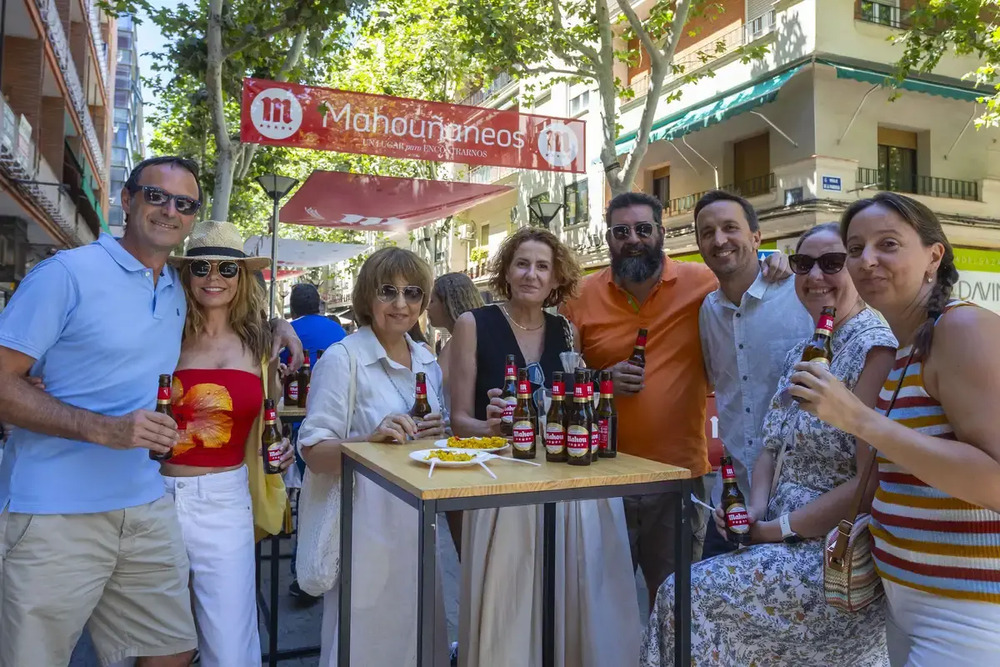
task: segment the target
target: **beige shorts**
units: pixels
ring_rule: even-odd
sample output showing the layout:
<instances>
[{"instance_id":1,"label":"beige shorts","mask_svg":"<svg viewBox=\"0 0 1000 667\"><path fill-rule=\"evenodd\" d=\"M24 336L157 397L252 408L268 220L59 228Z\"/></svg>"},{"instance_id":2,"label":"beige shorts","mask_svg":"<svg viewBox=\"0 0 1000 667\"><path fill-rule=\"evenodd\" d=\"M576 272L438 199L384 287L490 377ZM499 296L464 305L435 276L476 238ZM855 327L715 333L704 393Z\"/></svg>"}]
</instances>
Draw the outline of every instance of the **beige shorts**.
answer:
<instances>
[{"instance_id":1,"label":"beige shorts","mask_svg":"<svg viewBox=\"0 0 1000 667\"><path fill-rule=\"evenodd\" d=\"M194 649L197 643L188 586L189 565L173 503L165 497L146 505L96 514L52 515L0 512L0 667L66 665L85 625L89 628L102 666L132 657L173 655Z\"/></svg>"}]
</instances>

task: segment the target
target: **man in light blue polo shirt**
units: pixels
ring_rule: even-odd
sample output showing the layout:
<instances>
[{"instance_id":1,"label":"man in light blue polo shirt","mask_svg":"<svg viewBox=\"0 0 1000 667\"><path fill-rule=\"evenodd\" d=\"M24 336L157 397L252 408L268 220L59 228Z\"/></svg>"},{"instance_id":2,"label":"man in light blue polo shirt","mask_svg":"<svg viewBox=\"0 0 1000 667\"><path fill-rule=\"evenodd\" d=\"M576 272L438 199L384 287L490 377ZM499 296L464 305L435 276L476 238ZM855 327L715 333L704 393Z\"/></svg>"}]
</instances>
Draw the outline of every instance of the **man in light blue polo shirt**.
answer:
<instances>
[{"instance_id":1,"label":"man in light blue polo shirt","mask_svg":"<svg viewBox=\"0 0 1000 667\"><path fill-rule=\"evenodd\" d=\"M191 230L202 196L195 163L177 157L147 159L135 167L122 192L122 206L128 212L126 232L120 243L106 234L93 244L58 254L34 267L0 316L0 419L16 426L0 466L0 667L66 664L86 623L103 664L142 655L144 667L176 667L189 664L196 641L188 588L188 563L177 519L151 452L165 453L177 440L176 426L171 419L154 411L158 375L173 373L179 354L186 304L179 278L165 261ZM24 379L28 373L43 378L45 391L38 390ZM282 343L291 340L283 329Z\"/></svg>"}]
</instances>

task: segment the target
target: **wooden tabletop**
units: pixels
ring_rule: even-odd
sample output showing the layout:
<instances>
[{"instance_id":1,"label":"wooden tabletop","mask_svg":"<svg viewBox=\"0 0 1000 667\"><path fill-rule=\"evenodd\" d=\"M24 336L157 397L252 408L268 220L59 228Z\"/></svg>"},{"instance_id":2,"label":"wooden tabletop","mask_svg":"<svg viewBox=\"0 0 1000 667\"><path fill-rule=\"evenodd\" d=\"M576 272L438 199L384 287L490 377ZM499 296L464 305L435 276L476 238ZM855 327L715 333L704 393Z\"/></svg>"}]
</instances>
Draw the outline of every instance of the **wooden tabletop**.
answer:
<instances>
[{"instance_id":1,"label":"wooden tabletop","mask_svg":"<svg viewBox=\"0 0 1000 667\"><path fill-rule=\"evenodd\" d=\"M486 463L498 479L494 480L478 465L454 468L435 467L432 477L428 478L429 465L411 460L408 455L412 451L434 447L434 440L421 440L403 445L365 442L343 444L343 450L351 458L396 484L409 493L423 500L470 497L603 486L637 484L687 479L691 477L689 470L621 453L614 459L601 459L591 466L572 466L567 463L547 463L541 447L535 460L537 467L513 461L491 460ZM501 456L511 456L508 449L497 453Z\"/></svg>"},{"instance_id":2,"label":"wooden tabletop","mask_svg":"<svg viewBox=\"0 0 1000 667\"><path fill-rule=\"evenodd\" d=\"M288 417L292 418L299 417L304 417L306 414L306 409L295 406L286 407L284 403L283 397L279 402L277 407L278 417Z\"/></svg>"}]
</instances>

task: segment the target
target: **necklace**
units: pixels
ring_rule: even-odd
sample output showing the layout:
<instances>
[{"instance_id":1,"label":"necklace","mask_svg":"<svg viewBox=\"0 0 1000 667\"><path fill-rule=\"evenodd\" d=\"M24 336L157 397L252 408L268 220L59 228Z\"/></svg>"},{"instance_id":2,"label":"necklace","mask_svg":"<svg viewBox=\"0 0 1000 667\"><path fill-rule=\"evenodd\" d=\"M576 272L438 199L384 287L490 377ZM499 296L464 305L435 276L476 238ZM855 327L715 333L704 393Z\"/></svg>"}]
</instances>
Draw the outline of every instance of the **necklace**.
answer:
<instances>
[{"instance_id":1,"label":"necklace","mask_svg":"<svg viewBox=\"0 0 1000 667\"><path fill-rule=\"evenodd\" d=\"M415 399L415 390L414 393L414 398L408 399L400 389L386 367L385 359L380 359L380 366L393 388L404 404L404 410L409 410L408 406L412 404Z\"/></svg>"},{"instance_id":2,"label":"necklace","mask_svg":"<svg viewBox=\"0 0 1000 667\"><path fill-rule=\"evenodd\" d=\"M504 305L500 305L501 310L509 321L522 330L527 331L536 331L542 328L545 324L544 319L544 313L543 316L543 320L542 324L532 328L526 327L517 322L511 315L507 310Z\"/></svg>"}]
</instances>

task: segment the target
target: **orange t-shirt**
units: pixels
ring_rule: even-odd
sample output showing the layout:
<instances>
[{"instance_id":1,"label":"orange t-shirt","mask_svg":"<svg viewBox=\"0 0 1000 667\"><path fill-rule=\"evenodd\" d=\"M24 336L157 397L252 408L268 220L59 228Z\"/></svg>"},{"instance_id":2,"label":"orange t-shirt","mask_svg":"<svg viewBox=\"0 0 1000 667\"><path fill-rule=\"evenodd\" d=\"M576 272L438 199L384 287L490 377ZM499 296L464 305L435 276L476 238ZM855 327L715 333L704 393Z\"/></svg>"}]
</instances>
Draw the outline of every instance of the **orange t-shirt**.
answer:
<instances>
[{"instance_id":1,"label":"orange t-shirt","mask_svg":"<svg viewBox=\"0 0 1000 667\"><path fill-rule=\"evenodd\" d=\"M661 278L642 305L614 282L610 266L584 280L580 296L563 306L563 312L579 329L583 356L588 368L605 369L630 357L639 328L648 328L644 389L637 394L614 397L619 416L618 446L622 452L689 469L694 477L710 472L705 433L707 382L699 332L699 310L705 296L719 287L714 274L703 264L674 261L666 257Z\"/></svg>"}]
</instances>

